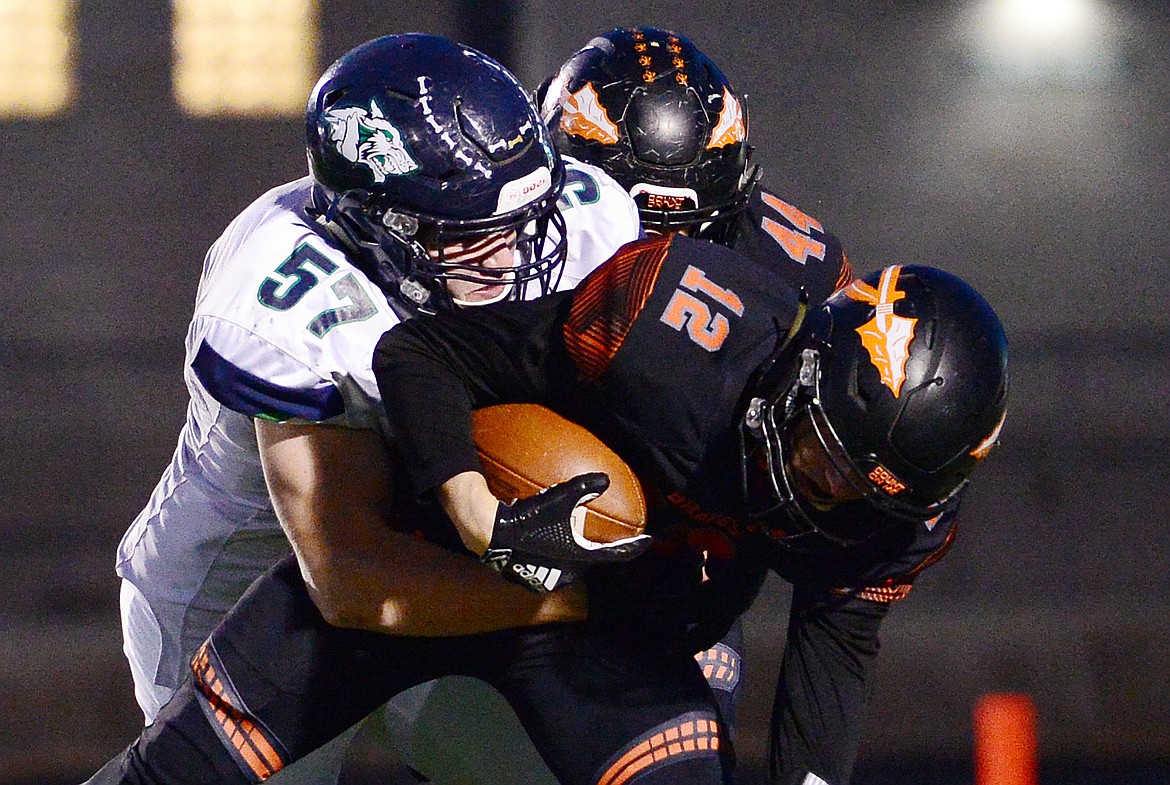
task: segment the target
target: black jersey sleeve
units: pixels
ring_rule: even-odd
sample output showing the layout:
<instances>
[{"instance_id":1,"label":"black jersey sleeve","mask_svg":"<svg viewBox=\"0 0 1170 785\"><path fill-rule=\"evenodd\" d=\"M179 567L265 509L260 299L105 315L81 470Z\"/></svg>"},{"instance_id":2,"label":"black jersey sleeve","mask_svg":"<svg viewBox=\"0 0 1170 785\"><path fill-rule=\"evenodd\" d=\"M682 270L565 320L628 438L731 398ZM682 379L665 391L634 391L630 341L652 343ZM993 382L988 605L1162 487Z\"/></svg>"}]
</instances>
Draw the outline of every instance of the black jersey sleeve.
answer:
<instances>
[{"instance_id":1,"label":"black jersey sleeve","mask_svg":"<svg viewBox=\"0 0 1170 785\"><path fill-rule=\"evenodd\" d=\"M609 408L597 385L627 341L646 304L653 299L659 272L674 244L669 236L630 243L572 290L531 301L510 302L410 320L383 334L374 352L373 367L392 433L398 442L400 461L415 490L422 495L456 474L481 468L470 434L471 410L496 403L541 403L594 430L600 419L594 415ZM621 399L620 380L607 375L605 387L620 390L612 396ZM701 248L709 244L692 241Z\"/></svg>"},{"instance_id":2,"label":"black jersey sleeve","mask_svg":"<svg viewBox=\"0 0 1170 785\"><path fill-rule=\"evenodd\" d=\"M794 593L782 665L777 683L771 723L771 765L775 783L804 783L809 772L830 785L848 785L863 727L879 648L879 627L890 605L796 588Z\"/></svg>"},{"instance_id":3,"label":"black jersey sleeve","mask_svg":"<svg viewBox=\"0 0 1170 785\"><path fill-rule=\"evenodd\" d=\"M530 301L513 302L414 319L392 328L377 342L372 364L401 463L415 492L422 495L458 473L482 469L471 436L471 413L474 409L502 402L545 402L555 395L556 386L573 376L563 352L560 327L569 292Z\"/></svg>"}]
</instances>

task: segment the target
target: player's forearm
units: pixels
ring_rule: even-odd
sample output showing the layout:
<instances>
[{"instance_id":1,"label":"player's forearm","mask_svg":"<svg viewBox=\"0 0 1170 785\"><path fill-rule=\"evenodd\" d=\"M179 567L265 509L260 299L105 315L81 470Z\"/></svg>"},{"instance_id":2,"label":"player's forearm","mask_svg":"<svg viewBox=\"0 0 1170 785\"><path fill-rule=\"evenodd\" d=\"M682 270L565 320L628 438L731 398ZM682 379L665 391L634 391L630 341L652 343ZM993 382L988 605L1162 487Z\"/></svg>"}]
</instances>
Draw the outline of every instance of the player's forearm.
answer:
<instances>
[{"instance_id":1,"label":"player's forearm","mask_svg":"<svg viewBox=\"0 0 1170 785\"><path fill-rule=\"evenodd\" d=\"M308 589L326 619L337 625L403 635L458 635L583 617L584 604L582 595L537 597L510 584L468 555L457 553L391 528L390 458L380 437L374 432L306 424L279 424L257 421L257 436L267 481L277 513L295 551Z\"/></svg>"},{"instance_id":2,"label":"player's forearm","mask_svg":"<svg viewBox=\"0 0 1170 785\"><path fill-rule=\"evenodd\" d=\"M488 488L485 477L480 472L461 472L438 486L437 493L440 504L457 529L465 547L477 555L483 556L491 540L499 502Z\"/></svg>"},{"instance_id":3,"label":"player's forearm","mask_svg":"<svg viewBox=\"0 0 1170 785\"><path fill-rule=\"evenodd\" d=\"M802 597L798 588L791 616L780 678L778 682L772 720L773 748L780 782L799 782L809 771L832 785L846 785L849 780L864 724L879 645L879 627L887 607L857 599L824 600Z\"/></svg>"},{"instance_id":4,"label":"player's forearm","mask_svg":"<svg viewBox=\"0 0 1170 785\"><path fill-rule=\"evenodd\" d=\"M557 352L560 330L556 302L567 302L552 295L535 301L506 304L510 309L465 309L431 319L410 321L384 334L371 359L387 417L399 442L402 464L414 488L421 493L433 488L460 472L478 469L479 461L471 436L472 409L498 403L547 401L557 380L573 378L573 371L549 359Z\"/></svg>"},{"instance_id":5,"label":"player's forearm","mask_svg":"<svg viewBox=\"0 0 1170 785\"><path fill-rule=\"evenodd\" d=\"M444 636L473 634L514 627L584 619L587 605L583 591L573 588L537 596L502 580L499 575L471 558L398 532L386 531L383 545L351 552L346 559L320 558L313 560L299 553L311 595L327 620L334 625L399 635L422 636ZM305 563L316 561L316 570Z\"/></svg>"}]
</instances>

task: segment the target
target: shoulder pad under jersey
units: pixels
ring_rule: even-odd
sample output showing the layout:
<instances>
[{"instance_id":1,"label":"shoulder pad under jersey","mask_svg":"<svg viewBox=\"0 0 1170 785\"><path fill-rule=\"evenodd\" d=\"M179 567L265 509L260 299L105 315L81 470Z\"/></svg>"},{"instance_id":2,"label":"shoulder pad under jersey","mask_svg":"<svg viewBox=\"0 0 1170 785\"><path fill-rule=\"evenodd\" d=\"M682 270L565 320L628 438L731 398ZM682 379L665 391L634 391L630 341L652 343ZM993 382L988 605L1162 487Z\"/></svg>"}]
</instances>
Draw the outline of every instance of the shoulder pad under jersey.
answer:
<instances>
[{"instance_id":1,"label":"shoulder pad under jersey","mask_svg":"<svg viewBox=\"0 0 1170 785\"><path fill-rule=\"evenodd\" d=\"M187 342L187 363L198 380L223 405L251 416L319 421L341 418L358 426L379 419L378 392L371 368L372 351L380 335L399 321L379 289L348 261L344 254L311 229L302 207L308 191L304 180L265 194L233 221L209 251Z\"/></svg>"},{"instance_id":2,"label":"shoulder pad under jersey","mask_svg":"<svg viewBox=\"0 0 1170 785\"><path fill-rule=\"evenodd\" d=\"M590 272L611 257L622 245L641 236L641 226L636 204L626 191L611 177L599 168L566 156L566 183L558 204L565 219L568 236L568 255L563 274L557 288L561 290L573 288Z\"/></svg>"}]
</instances>

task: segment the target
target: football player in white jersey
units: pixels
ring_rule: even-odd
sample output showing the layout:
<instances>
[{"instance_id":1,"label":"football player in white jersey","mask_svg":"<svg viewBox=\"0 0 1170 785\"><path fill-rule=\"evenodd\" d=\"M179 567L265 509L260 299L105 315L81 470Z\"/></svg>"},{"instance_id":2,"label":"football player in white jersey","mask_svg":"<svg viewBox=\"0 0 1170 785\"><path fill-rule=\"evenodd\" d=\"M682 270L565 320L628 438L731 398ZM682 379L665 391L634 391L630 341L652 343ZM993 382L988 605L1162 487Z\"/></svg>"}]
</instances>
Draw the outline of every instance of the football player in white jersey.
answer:
<instances>
[{"instance_id":1,"label":"football player in white jersey","mask_svg":"<svg viewBox=\"0 0 1170 785\"><path fill-rule=\"evenodd\" d=\"M270 190L238 214L207 253L186 343L185 379L191 398L173 460L117 549L124 637L137 697L148 724L181 682L198 647L255 578L293 548L317 607L336 625L407 635L452 635L582 617L581 595L571 591L537 595L505 584L482 566L388 526L393 510L384 416L371 368L372 350L382 332L415 315L569 288L640 231L637 207L621 187L598 168L558 156L530 99L511 73L478 52L435 36L410 34L378 38L348 52L327 70L312 93L307 112L309 176ZM281 773L282 782L335 782L342 742L315 757L323 778L308 760ZM413 718L417 696L407 694L393 716ZM417 747L433 747L439 742L420 738Z\"/></svg>"}]
</instances>

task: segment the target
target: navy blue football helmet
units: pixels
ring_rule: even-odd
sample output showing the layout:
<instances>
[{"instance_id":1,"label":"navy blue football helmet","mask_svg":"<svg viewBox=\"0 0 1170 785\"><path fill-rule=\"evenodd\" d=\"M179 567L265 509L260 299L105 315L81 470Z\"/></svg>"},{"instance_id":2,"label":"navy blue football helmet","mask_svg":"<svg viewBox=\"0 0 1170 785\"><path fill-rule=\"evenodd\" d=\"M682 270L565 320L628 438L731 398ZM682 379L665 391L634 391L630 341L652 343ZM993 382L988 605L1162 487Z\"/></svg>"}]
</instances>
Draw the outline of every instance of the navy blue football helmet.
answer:
<instances>
[{"instance_id":1,"label":"navy blue football helmet","mask_svg":"<svg viewBox=\"0 0 1170 785\"><path fill-rule=\"evenodd\" d=\"M417 33L376 38L346 53L328 68L312 91L305 114L309 169L316 182L310 212L349 249L356 264L392 298L418 312L430 312L453 305L445 283L453 279L483 282L482 267L442 255L441 248L458 242L473 246L490 236L505 236L517 243L517 264L506 274L512 296L521 297L527 283L535 281L548 292L566 257L564 224L556 203L565 179L564 167L529 95L510 72L487 55L441 37Z\"/></svg>"},{"instance_id":2,"label":"navy blue football helmet","mask_svg":"<svg viewBox=\"0 0 1170 785\"><path fill-rule=\"evenodd\" d=\"M644 227L657 232L684 231L701 238L724 242L731 219L743 210L759 176L758 167L750 167L746 105L717 66L685 36L652 27L615 29L595 38L569 59L538 91L541 113L560 152L601 167L631 193L638 204Z\"/></svg>"},{"instance_id":3,"label":"navy blue football helmet","mask_svg":"<svg viewBox=\"0 0 1170 785\"><path fill-rule=\"evenodd\" d=\"M856 281L813 310L761 373L745 417L745 482L758 524L773 541L798 548L809 544L847 546L861 542L898 519L921 523L954 509L973 469L997 442L1005 418L1008 386L1006 337L1000 320L985 299L958 277L932 267L891 266Z\"/></svg>"}]
</instances>

